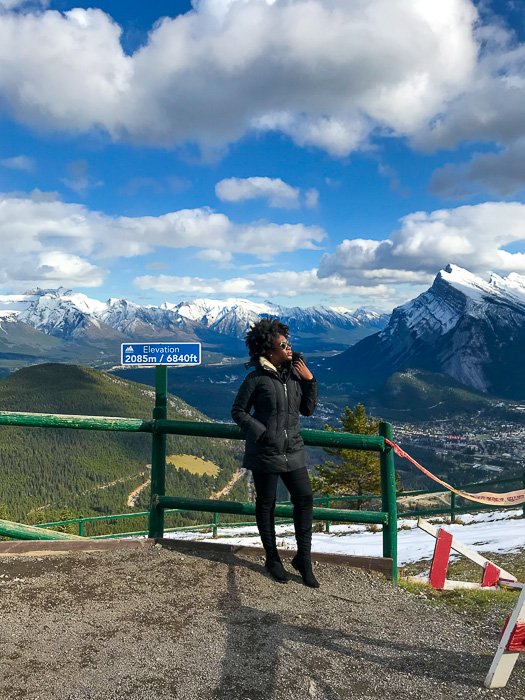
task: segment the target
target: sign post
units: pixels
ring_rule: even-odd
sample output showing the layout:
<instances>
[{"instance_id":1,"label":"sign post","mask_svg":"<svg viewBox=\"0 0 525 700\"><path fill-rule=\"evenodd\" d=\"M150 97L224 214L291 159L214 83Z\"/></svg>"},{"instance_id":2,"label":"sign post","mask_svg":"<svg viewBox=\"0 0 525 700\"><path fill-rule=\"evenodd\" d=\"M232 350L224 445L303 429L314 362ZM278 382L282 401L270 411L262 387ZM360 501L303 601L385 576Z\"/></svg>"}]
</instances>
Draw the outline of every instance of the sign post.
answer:
<instances>
[{"instance_id":1,"label":"sign post","mask_svg":"<svg viewBox=\"0 0 525 700\"><path fill-rule=\"evenodd\" d=\"M153 503L152 498L153 494L165 495L166 449L167 437L165 433L159 433L156 429L156 420L167 418L167 367L160 365L155 367L155 406L153 410L154 427L152 437L151 481L150 498L150 506L148 528L148 538L163 538L164 530L164 510L156 507Z\"/></svg>"},{"instance_id":2,"label":"sign post","mask_svg":"<svg viewBox=\"0 0 525 700\"><path fill-rule=\"evenodd\" d=\"M126 366L178 366L201 365L201 343L192 343L169 341L167 342L155 342L139 343L133 342L121 344L121 365Z\"/></svg>"},{"instance_id":3,"label":"sign post","mask_svg":"<svg viewBox=\"0 0 525 700\"><path fill-rule=\"evenodd\" d=\"M189 366L201 364L201 344L171 341L165 342L150 342L145 343L121 343L121 364L126 367L155 367L155 406L153 410L153 417L154 425L152 437L151 489L148 536L153 539L162 538L164 533L164 510L153 503L153 496L165 496L166 446L166 434L158 432L156 428L156 421L167 419L167 366Z\"/></svg>"}]
</instances>

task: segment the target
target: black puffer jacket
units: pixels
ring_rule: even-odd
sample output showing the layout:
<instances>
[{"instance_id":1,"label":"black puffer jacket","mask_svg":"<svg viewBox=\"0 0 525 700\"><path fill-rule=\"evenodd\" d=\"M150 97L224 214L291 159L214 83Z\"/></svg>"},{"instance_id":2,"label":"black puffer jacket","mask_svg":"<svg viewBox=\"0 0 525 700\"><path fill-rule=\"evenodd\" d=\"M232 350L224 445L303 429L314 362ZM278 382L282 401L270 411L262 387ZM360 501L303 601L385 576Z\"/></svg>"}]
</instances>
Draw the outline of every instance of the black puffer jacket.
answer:
<instances>
[{"instance_id":1,"label":"black puffer jacket","mask_svg":"<svg viewBox=\"0 0 525 700\"><path fill-rule=\"evenodd\" d=\"M240 426L246 437L245 452L243 466L248 469L271 473L292 471L304 465L304 444L300 435L299 414L307 416L313 414L317 401L317 384L315 380L302 380L291 365L279 373L265 358L261 358L261 365L247 376L240 388L233 404L231 415L234 421Z\"/></svg>"}]
</instances>

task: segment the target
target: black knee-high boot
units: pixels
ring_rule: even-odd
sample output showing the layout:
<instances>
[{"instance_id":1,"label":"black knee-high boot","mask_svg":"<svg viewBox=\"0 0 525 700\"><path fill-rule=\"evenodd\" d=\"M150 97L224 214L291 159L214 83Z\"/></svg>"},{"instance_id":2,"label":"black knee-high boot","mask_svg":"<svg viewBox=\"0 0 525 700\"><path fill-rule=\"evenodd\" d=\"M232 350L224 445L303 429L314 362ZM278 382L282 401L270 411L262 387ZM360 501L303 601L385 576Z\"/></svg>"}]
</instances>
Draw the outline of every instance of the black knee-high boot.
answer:
<instances>
[{"instance_id":1,"label":"black knee-high boot","mask_svg":"<svg viewBox=\"0 0 525 700\"><path fill-rule=\"evenodd\" d=\"M292 560L292 565L301 575L304 584L309 587L318 588L320 585L313 573L311 559L312 519L313 499L312 495L299 495L292 498L294 509L293 514L295 534L297 545L297 554Z\"/></svg>"},{"instance_id":2,"label":"black knee-high boot","mask_svg":"<svg viewBox=\"0 0 525 700\"><path fill-rule=\"evenodd\" d=\"M259 533L266 555L265 567L269 574L277 581L281 583L285 583L289 580L289 576L283 566L278 553L276 544L275 521L274 517L275 505L275 499L271 500L259 497L256 497L256 520Z\"/></svg>"}]
</instances>

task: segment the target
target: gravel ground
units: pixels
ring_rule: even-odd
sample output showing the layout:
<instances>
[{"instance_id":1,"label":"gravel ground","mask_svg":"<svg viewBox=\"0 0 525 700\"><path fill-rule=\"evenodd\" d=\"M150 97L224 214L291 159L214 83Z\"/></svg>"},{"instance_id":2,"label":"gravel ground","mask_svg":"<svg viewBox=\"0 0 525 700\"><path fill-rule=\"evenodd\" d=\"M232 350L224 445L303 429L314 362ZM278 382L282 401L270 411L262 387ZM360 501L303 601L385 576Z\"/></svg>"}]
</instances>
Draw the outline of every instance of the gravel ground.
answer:
<instances>
[{"instance_id":1,"label":"gravel ground","mask_svg":"<svg viewBox=\"0 0 525 700\"><path fill-rule=\"evenodd\" d=\"M448 609L434 607L423 598L394 587L380 575L331 564L317 564L315 571L323 586L318 591L305 588L295 574L287 585L275 583L264 574L261 559L244 554L203 551L179 552L152 545L140 549L25 556L0 556L0 697L4 700L172 700L355 699L389 698L410 699L503 698L516 700L525 698L525 659L520 657L506 689L489 691L482 686L497 645L497 630L492 622L484 627Z\"/></svg>"}]
</instances>

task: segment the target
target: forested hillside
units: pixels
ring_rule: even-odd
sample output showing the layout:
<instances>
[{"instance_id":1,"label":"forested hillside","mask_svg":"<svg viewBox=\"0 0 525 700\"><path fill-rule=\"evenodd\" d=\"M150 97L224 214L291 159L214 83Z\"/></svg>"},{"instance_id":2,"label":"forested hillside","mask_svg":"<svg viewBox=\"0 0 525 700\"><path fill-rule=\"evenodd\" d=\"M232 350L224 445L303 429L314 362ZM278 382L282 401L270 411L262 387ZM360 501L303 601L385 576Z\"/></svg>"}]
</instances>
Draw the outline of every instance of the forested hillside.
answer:
<instances>
[{"instance_id":1,"label":"forested hillside","mask_svg":"<svg viewBox=\"0 0 525 700\"><path fill-rule=\"evenodd\" d=\"M127 507L128 495L149 478L149 464L151 460L151 435L64 429L0 427L0 509L13 520L38 521L38 512L48 516L64 505L76 516L98 515L145 509L148 503L149 487L142 490L135 509ZM42 364L19 370L0 382L0 410L132 417L150 419L154 402L154 392L143 385L117 378L102 372L74 365ZM168 454L191 454L213 462L220 467L217 477L194 475L185 470L169 467L167 471L167 494L186 496L206 497L226 484L240 463L241 444L237 442L180 436L168 436ZM170 419L207 420L205 416L176 397L170 396L168 414Z\"/></svg>"}]
</instances>

